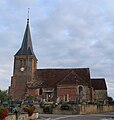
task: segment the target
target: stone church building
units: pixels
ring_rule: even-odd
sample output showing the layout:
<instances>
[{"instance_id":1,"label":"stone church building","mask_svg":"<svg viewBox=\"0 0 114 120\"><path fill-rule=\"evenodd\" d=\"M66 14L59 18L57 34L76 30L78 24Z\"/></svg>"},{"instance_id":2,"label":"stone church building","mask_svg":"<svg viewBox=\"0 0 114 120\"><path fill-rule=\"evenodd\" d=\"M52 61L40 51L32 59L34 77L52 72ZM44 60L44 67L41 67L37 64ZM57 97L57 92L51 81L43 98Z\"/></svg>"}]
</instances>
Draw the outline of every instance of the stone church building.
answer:
<instances>
[{"instance_id":1,"label":"stone church building","mask_svg":"<svg viewBox=\"0 0 114 120\"><path fill-rule=\"evenodd\" d=\"M47 69L37 69L37 63L38 61L33 50L32 42L29 24L29 19L27 19L27 23L22 43L21 47L14 56L14 60L13 75L11 78L11 85L9 88L9 92L13 99L16 100L21 100L26 98L26 96L31 95L35 98L41 101L44 99L47 101L58 101L56 102L65 101L79 101L77 102L87 101L91 102L95 100L99 100L103 101L107 99L107 88L106 83L104 78L92 78L91 80L90 72L89 68L63 68L57 69L53 68Z\"/></svg>"}]
</instances>

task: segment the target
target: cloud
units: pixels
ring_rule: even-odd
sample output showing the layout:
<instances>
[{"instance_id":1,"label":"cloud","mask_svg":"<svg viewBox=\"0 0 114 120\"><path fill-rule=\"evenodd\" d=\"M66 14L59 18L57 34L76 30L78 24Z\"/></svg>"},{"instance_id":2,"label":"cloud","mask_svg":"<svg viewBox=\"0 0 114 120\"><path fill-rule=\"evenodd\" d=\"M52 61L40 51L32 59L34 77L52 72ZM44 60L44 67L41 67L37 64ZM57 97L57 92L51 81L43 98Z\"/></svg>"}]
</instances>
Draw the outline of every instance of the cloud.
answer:
<instances>
[{"instance_id":1,"label":"cloud","mask_svg":"<svg viewBox=\"0 0 114 120\"><path fill-rule=\"evenodd\" d=\"M114 47L113 42L114 44L113 37L113 21L112 21L114 17L108 14L112 9L113 11L113 6L110 10L109 6L112 6L111 2L106 1L91 1L89 0L85 2L85 1L72 0L70 1L65 1L65 5L63 0L56 8L47 18L42 21L39 21L36 23L38 27L35 28L39 35L37 50L39 50L38 54L39 54L40 59L44 62L40 62L40 66L56 67L60 66L61 67L90 67L92 77L105 77L107 82L112 82L110 83L114 84L113 80L114 76L113 74L111 74L113 70L113 62L114 54L113 56ZM41 48L46 45L46 48ZM44 61L43 58L47 58ZM41 53L39 52L42 51Z\"/></svg>"},{"instance_id":2,"label":"cloud","mask_svg":"<svg viewBox=\"0 0 114 120\"><path fill-rule=\"evenodd\" d=\"M43 68L48 67L52 68L53 67L89 67L91 71L91 77L105 77L107 82L110 94L114 97L114 93L111 91L113 88L114 82L113 79L114 78L113 71L114 61L113 63L114 56L113 51L114 53L114 42L113 38L114 32L114 1L112 0L85 0L59 0L55 1L51 0L24 0L26 1L18 0L6 0L4 1L0 1L1 10L0 12L1 16L0 17L0 34L1 38L0 51L1 56L2 54L1 63L1 70L5 71L5 73L9 76L5 77L2 71L1 73L2 77L0 80L3 79L9 82L12 72L13 60L13 56L17 51L21 45L25 28L27 15L27 10L30 6L30 25L32 37L33 44L35 53L39 60L38 66Z\"/></svg>"}]
</instances>

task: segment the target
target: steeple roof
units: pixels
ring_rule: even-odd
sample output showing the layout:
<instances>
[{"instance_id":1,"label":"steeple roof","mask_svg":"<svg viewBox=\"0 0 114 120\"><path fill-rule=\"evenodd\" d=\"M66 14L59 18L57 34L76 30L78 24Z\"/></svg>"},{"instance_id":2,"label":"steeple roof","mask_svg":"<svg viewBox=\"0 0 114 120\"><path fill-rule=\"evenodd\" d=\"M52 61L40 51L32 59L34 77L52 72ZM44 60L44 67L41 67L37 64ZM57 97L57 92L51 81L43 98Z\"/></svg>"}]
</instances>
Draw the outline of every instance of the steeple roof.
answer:
<instances>
[{"instance_id":1,"label":"steeple roof","mask_svg":"<svg viewBox=\"0 0 114 120\"><path fill-rule=\"evenodd\" d=\"M26 28L24 35L23 41L21 47L15 55L15 56L26 55L34 55L35 57L33 50L31 37L29 23L29 19L27 19L27 23Z\"/></svg>"}]
</instances>

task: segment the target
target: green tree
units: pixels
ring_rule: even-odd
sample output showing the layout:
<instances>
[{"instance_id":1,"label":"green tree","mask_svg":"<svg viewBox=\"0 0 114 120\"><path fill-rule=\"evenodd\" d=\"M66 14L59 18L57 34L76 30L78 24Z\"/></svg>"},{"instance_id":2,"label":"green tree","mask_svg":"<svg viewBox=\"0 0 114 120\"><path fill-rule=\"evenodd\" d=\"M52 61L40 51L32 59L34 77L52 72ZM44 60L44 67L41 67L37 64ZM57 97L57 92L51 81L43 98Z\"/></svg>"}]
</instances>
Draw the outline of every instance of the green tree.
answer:
<instances>
[{"instance_id":1,"label":"green tree","mask_svg":"<svg viewBox=\"0 0 114 120\"><path fill-rule=\"evenodd\" d=\"M8 95L7 90L0 90L0 104L1 104L5 101L9 101L11 98L12 97Z\"/></svg>"}]
</instances>

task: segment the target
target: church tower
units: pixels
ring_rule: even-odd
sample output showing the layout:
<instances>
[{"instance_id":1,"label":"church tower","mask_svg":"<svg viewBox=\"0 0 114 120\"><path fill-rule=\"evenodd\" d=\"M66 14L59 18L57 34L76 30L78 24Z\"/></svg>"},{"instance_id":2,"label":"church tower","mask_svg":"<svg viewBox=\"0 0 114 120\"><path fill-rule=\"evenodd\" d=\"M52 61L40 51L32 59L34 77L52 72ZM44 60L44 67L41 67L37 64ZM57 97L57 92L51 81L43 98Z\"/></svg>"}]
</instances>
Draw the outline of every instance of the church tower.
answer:
<instances>
[{"instance_id":1,"label":"church tower","mask_svg":"<svg viewBox=\"0 0 114 120\"><path fill-rule=\"evenodd\" d=\"M13 76L12 75L11 80L10 95L11 95L13 99L18 99L20 100L24 98L27 92L27 84L28 84L34 81L34 73L37 68L37 59L34 53L32 43L29 24L29 19L27 19L27 23L23 39L21 47L18 51L14 56L14 61Z\"/></svg>"}]
</instances>

